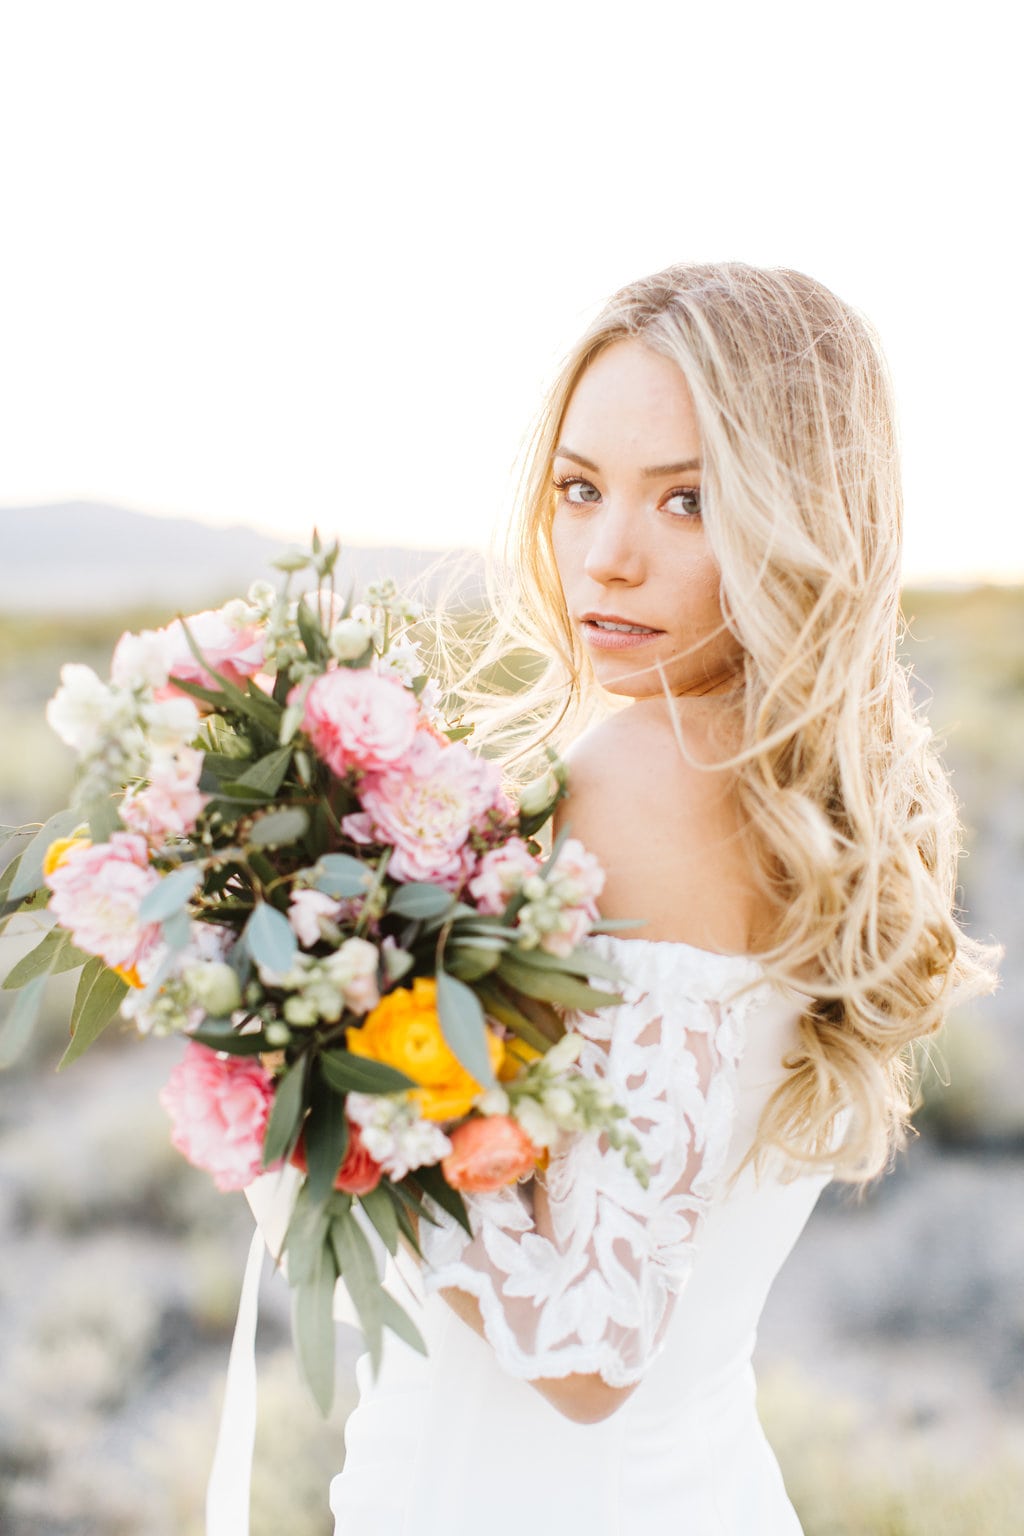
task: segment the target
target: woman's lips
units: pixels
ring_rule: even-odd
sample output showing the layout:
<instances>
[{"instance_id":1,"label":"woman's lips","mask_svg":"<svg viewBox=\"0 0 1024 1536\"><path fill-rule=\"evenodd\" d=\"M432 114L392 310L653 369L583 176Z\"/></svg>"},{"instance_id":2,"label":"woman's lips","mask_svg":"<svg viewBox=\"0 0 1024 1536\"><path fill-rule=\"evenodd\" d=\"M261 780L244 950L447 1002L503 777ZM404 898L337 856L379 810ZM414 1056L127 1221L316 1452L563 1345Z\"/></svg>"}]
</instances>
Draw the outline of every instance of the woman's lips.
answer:
<instances>
[{"instance_id":1,"label":"woman's lips","mask_svg":"<svg viewBox=\"0 0 1024 1536\"><path fill-rule=\"evenodd\" d=\"M647 644L657 639L664 631L635 626L631 629L604 627L591 617L581 619L581 631L588 644L595 648L613 650L630 649ZM626 624L630 621L608 620L604 623Z\"/></svg>"}]
</instances>

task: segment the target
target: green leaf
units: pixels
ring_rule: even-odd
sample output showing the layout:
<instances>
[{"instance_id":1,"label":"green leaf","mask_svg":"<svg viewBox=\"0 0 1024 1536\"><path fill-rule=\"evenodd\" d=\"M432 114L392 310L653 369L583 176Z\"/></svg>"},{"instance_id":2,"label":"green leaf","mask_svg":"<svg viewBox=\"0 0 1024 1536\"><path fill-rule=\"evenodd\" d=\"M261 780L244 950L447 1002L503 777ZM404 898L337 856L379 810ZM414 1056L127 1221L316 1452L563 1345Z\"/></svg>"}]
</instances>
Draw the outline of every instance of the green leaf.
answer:
<instances>
[{"instance_id":1,"label":"green leaf","mask_svg":"<svg viewBox=\"0 0 1024 1536\"><path fill-rule=\"evenodd\" d=\"M398 1217L394 1205L385 1188L379 1185L374 1189L359 1197L362 1206L381 1238L390 1254L395 1255L397 1251L399 1231Z\"/></svg>"},{"instance_id":2,"label":"green leaf","mask_svg":"<svg viewBox=\"0 0 1024 1536\"><path fill-rule=\"evenodd\" d=\"M352 898L366 893L374 878L374 872L355 857L344 854L328 854L320 858L316 866L317 874L315 888L336 898Z\"/></svg>"},{"instance_id":3,"label":"green leaf","mask_svg":"<svg viewBox=\"0 0 1024 1536\"><path fill-rule=\"evenodd\" d=\"M165 877L145 895L139 907L139 915L143 922L160 922L171 917L185 907L202 878L203 866L199 863L190 863L181 866Z\"/></svg>"},{"instance_id":4,"label":"green leaf","mask_svg":"<svg viewBox=\"0 0 1024 1536\"><path fill-rule=\"evenodd\" d=\"M350 1210L332 1220L330 1232L337 1268L352 1300L369 1349L374 1377L379 1370L382 1352L383 1308L381 1302L382 1284L369 1242Z\"/></svg>"},{"instance_id":5,"label":"green leaf","mask_svg":"<svg viewBox=\"0 0 1024 1536\"><path fill-rule=\"evenodd\" d=\"M328 1239L331 1212L322 1204L315 1204L310 1197L308 1181L303 1181L299 1187L289 1220L284 1246L287 1256L289 1281L293 1284L309 1283L315 1276L324 1244Z\"/></svg>"},{"instance_id":6,"label":"green leaf","mask_svg":"<svg viewBox=\"0 0 1024 1536\"><path fill-rule=\"evenodd\" d=\"M527 1000L521 996L517 1000L510 996L497 981L483 981L476 989L485 1013L513 1030L519 1037L539 1051L544 1052L566 1033L564 1023L550 1011L550 1005L531 1000L529 1013L522 1005ZM544 1009L550 1016L537 1018L534 1013Z\"/></svg>"},{"instance_id":7,"label":"green leaf","mask_svg":"<svg viewBox=\"0 0 1024 1536\"><path fill-rule=\"evenodd\" d=\"M292 746L284 746L275 749L260 759L247 770L224 785L229 792L235 792L239 789L252 790L269 799L275 797L284 780L292 757Z\"/></svg>"},{"instance_id":8,"label":"green leaf","mask_svg":"<svg viewBox=\"0 0 1024 1536\"><path fill-rule=\"evenodd\" d=\"M349 1135L343 1099L328 1084L322 1074L315 1074L312 1087L310 1112L304 1124L304 1139L310 1197L316 1205L326 1201L334 1188L334 1180L347 1152Z\"/></svg>"},{"instance_id":9,"label":"green leaf","mask_svg":"<svg viewBox=\"0 0 1024 1536\"><path fill-rule=\"evenodd\" d=\"M563 1007L585 1011L621 1002L621 995L595 989L569 975L524 963L517 955L507 952L499 965L498 974L514 987L528 996L555 1003Z\"/></svg>"},{"instance_id":10,"label":"green leaf","mask_svg":"<svg viewBox=\"0 0 1024 1536\"><path fill-rule=\"evenodd\" d=\"M83 1054L103 1032L115 1017L121 1002L128 990L128 985L97 957L88 962L81 973L71 1016L71 1040L58 1065L58 1072Z\"/></svg>"},{"instance_id":11,"label":"green leaf","mask_svg":"<svg viewBox=\"0 0 1024 1536\"><path fill-rule=\"evenodd\" d=\"M452 893L434 884L423 882L411 882L397 887L388 904L388 909L391 913L412 919L428 919L440 917L449 911L455 900Z\"/></svg>"},{"instance_id":12,"label":"green leaf","mask_svg":"<svg viewBox=\"0 0 1024 1536\"><path fill-rule=\"evenodd\" d=\"M386 1290L381 1286L380 1299L382 1323L412 1348L425 1356L428 1354L427 1346L412 1320Z\"/></svg>"},{"instance_id":13,"label":"green leaf","mask_svg":"<svg viewBox=\"0 0 1024 1536\"><path fill-rule=\"evenodd\" d=\"M70 933L63 929L55 927L48 932L39 944L16 963L3 982L3 990L18 989L38 978L71 970L86 963L90 957L73 946Z\"/></svg>"},{"instance_id":14,"label":"green leaf","mask_svg":"<svg viewBox=\"0 0 1024 1536\"><path fill-rule=\"evenodd\" d=\"M41 974L25 985L0 1027L0 1069L8 1068L18 1059L26 1045L38 1016L47 977Z\"/></svg>"},{"instance_id":15,"label":"green leaf","mask_svg":"<svg viewBox=\"0 0 1024 1536\"><path fill-rule=\"evenodd\" d=\"M333 1250L329 1240L320 1246L320 1257L311 1280L294 1286L292 1316L294 1341L301 1372L324 1418L330 1413L334 1390L334 1356L335 1334L333 1314L333 1297L337 1277Z\"/></svg>"},{"instance_id":16,"label":"green leaf","mask_svg":"<svg viewBox=\"0 0 1024 1536\"><path fill-rule=\"evenodd\" d=\"M422 1253L415 1230L408 1215L406 1202L399 1198L400 1193L405 1195L407 1200L412 1200L407 1191L399 1191L394 1185L388 1185L386 1189L394 1207L396 1219L401 1232L416 1254L422 1258Z\"/></svg>"},{"instance_id":17,"label":"green leaf","mask_svg":"<svg viewBox=\"0 0 1024 1536\"><path fill-rule=\"evenodd\" d=\"M307 811L300 807L288 807L262 816L254 822L246 840L250 848L276 847L296 842L305 835L309 827L309 817Z\"/></svg>"},{"instance_id":18,"label":"green leaf","mask_svg":"<svg viewBox=\"0 0 1024 1536\"><path fill-rule=\"evenodd\" d=\"M446 963L449 974L465 982L476 981L496 968L505 947L502 943L486 948L469 944L449 944L446 950Z\"/></svg>"},{"instance_id":19,"label":"green leaf","mask_svg":"<svg viewBox=\"0 0 1024 1536\"><path fill-rule=\"evenodd\" d=\"M67 837L83 822L82 812L75 809L64 809L49 819L34 836L22 853L17 873L10 888L9 895L11 900L21 900L38 889L43 884L43 862L49 846L56 840Z\"/></svg>"},{"instance_id":20,"label":"green leaf","mask_svg":"<svg viewBox=\"0 0 1024 1536\"><path fill-rule=\"evenodd\" d=\"M443 1035L448 1045L466 1070L484 1087L494 1087L496 1083L487 1047L487 1027L479 998L465 983L439 969L436 975L438 1012Z\"/></svg>"},{"instance_id":21,"label":"green leaf","mask_svg":"<svg viewBox=\"0 0 1024 1536\"><path fill-rule=\"evenodd\" d=\"M310 659L319 665L323 664L329 655L328 647L317 618L303 597L298 604L296 616L301 639Z\"/></svg>"},{"instance_id":22,"label":"green leaf","mask_svg":"<svg viewBox=\"0 0 1024 1536\"><path fill-rule=\"evenodd\" d=\"M276 737L281 713L281 708L258 689L255 696L240 689L210 666L194 641L186 621L182 620L182 626L188 645L207 673L213 677L220 686L217 690L184 680L172 675L171 680L177 688L191 696L199 698L213 705L215 709L222 710L226 703L239 713L252 720Z\"/></svg>"},{"instance_id":23,"label":"green leaf","mask_svg":"<svg viewBox=\"0 0 1024 1536\"><path fill-rule=\"evenodd\" d=\"M186 1038L194 1040L210 1049L238 1056L250 1056L260 1054L271 1049L262 1032L241 1035L229 1022L226 1026L219 1026L208 1021L205 1025L187 1032Z\"/></svg>"},{"instance_id":24,"label":"green leaf","mask_svg":"<svg viewBox=\"0 0 1024 1536\"><path fill-rule=\"evenodd\" d=\"M293 1148L297 1139L305 1107L307 1058L303 1055L292 1065L277 1082L265 1134L262 1160L264 1169L289 1154Z\"/></svg>"},{"instance_id":25,"label":"green leaf","mask_svg":"<svg viewBox=\"0 0 1024 1536\"><path fill-rule=\"evenodd\" d=\"M365 1058L344 1050L338 1049L323 1052L320 1058L320 1068L331 1087L340 1092L389 1093L419 1086L414 1080L398 1070L383 1063Z\"/></svg>"},{"instance_id":26,"label":"green leaf","mask_svg":"<svg viewBox=\"0 0 1024 1536\"><path fill-rule=\"evenodd\" d=\"M249 951L256 963L275 973L285 973L291 968L298 947L296 937L286 918L267 902L261 901L256 905L243 931L243 937Z\"/></svg>"},{"instance_id":27,"label":"green leaf","mask_svg":"<svg viewBox=\"0 0 1024 1536\"><path fill-rule=\"evenodd\" d=\"M90 836L94 843L108 842L112 833L123 828L119 812L122 798L108 795L88 806L83 817L88 821Z\"/></svg>"},{"instance_id":28,"label":"green leaf","mask_svg":"<svg viewBox=\"0 0 1024 1536\"><path fill-rule=\"evenodd\" d=\"M418 1167L411 1175L425 1193L429 1196L459 1223L470 1236L474 1236L462 1195L448 1184L439 1165Z\"/></svg>"},{"instance_id":29,"label":"green leaf","mask_svg":"<svg viewBox=\"0 0 1024 1536\"><path fill-rule=\"evenodd\" d=\"M550 972L571 973L586 978L592 975L615 982L621 981L621 968L613 961L604 959L583 947L574 948L567 956L558 956L538 948L523 949L517 946L511 952L515 960L534 969Z\"/></svg>"}]
</instances>

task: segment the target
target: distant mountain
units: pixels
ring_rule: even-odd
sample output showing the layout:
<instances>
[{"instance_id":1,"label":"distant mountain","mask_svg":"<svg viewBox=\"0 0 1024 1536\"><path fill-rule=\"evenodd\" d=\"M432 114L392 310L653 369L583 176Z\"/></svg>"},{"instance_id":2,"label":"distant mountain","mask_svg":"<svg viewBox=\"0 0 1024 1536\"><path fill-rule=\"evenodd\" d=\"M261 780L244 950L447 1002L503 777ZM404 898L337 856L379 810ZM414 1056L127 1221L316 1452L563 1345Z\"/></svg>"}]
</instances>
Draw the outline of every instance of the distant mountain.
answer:
<instances>
[{"instance_id":1,"label":"distant mountain","mask_svg":"<svg viewBox=\"0 0 1024 1536\"><path fill-rule=\"evenodd\" d=\"M154 604L197 610L242 593L257 576L274 576L268 564L286 545L246 527L216 528L188 519L166 519L100 503L80 502L54 505L0 508L0 606L7 610L89 612ZM437 562L441 552L400 548L345 546L339 569L339 588L359 587L385 574L406 585ZM467 573L472 585L474 570L479 580L480 557L468 556ZM444 563L458 559L458 552L450 552Z\"/></svg>"}]
</instances>

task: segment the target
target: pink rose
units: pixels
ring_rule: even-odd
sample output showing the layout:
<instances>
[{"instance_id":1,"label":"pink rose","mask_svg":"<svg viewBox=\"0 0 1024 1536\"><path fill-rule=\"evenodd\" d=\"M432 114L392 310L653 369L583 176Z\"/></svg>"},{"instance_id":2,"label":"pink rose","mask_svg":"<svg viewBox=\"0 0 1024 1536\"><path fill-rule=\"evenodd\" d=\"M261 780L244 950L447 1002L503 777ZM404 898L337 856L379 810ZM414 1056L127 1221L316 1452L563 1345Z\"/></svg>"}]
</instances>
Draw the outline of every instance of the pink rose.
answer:
<instances>
[{"instance_id":1,"label":"pink rose","mask_svg":"<svg viewBox=\"0 0 1024 1536\"><path fill-rule=\"evenodd\" d=\"M362 669L338 668L314 680L306 698L303 725L317 754L341 778L352 768L370 771L386 768L403 756L414 739L419 713L415 696L399 681Z\"/></svg>"},{"instance_id":2,"label":"pink rose","mask_svg":"<svg viewBox=\"0 0 1024 1536\"><path fill-rule=\"evenodd\" d=\"M356 841L374 841L394 847L387 871L397 880L433 882L454 890L463 884L473 865L474 854L467 844L471 829L501 793L497 768L459 743L452 744L426 731L420 731L402 762L382 772L368 776L359 791L364 813L344 818L343 827Z\"/></svg>"},{"instance_id":3,"label":"pink rose","mask_svg":"<svg viewBox=\"0 0 1024 1536\"><path fill-rule=\"evenodd\" d=\"M200 792L198 785L203 766L204 754L194 748L180 747L174 753L160 753L150 766L148 785L144 788L129 790L122 803L121 816L130 829L146 837L156 845L171 836L182 837L193 830L198 816L210 797Z\"/></svg>"},{"instance_id":4,"label":"pink rose","mask_svg":"<svg viewBox=\"0 0 1024 1536\"><path fill-rule=\"evenodd\" d=\"M474 878L469 882L468 891L480 912L490 915L498 915L504 912L509 900L520 890L524 880L537 873L540 867L540 860L531 853L523 839L513 836L506 843L485 853L479 860Z\"/></svg>"},{"instance_id":5,"label":"pink rose","mask_svg":"<svg viewBox=\"0 0 1024 1536\"><path fill-rule=\"evenodd\" d=\"M144 897L159 881L160 875L150 867L145 839L132 833L114 832L108 842L93 845L85 842L73 843L60 864L44 877L51 892L50 909L59 924L70 932L77 948L100 957L113 969L132 971L151 956L161 943L160 924L142 922L138 911Z\"/></svg>"},{"instance_id":6,"label":"pink rose","mask_svg":"<svg viewBox=\"0 0 1024 1536\"><path fill-rule=\"evenodd\" d=\"M262 1161L263 1140L274 1094L273 1079L257 1060L224 1055L191 1041L158 1098L172 1120L171 1142L192 1164L211 1173L218 1189L225 1192L244 1188L263 1172Z\"/></svg>"},{"instance_id":7,"label":"pink rose","mask_svg":"<svg viewBox=\"0 0 1024 1536\"><path fill-rule=\"evenodd\" d=\"M509 1116L496 1115L466 1120L449 1133L453 1151L441 1161L442 1172L451 1188L477 1193L493 1191L515 1181L534 1167L540 1154L521 1125Z\"/></svg>"}]
</instances>

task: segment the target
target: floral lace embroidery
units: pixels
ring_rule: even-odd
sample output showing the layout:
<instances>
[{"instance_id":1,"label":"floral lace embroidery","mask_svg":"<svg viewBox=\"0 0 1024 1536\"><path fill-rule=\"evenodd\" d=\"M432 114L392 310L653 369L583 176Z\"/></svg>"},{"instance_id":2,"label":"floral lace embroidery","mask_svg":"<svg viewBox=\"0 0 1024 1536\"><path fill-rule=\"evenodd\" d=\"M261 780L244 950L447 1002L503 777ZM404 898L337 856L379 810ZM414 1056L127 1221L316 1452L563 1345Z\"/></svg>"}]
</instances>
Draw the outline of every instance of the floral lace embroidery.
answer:
<instances>
[{"instance_id":1,"label":"floral lace embroidery","mask_svg":"<svg viewBox=\"0 0 1024 1536\"><path fill-rule=\"evenodd\" d=\"M691 1271L699 1232L725 1170L735 1110L736 1076L749 1012L765 996L765 985L733 997L745 984L762 976L753 957L716 955L688 946L599 935L588 942L622 966L624 1002L602 1015L576 1013L566 1021L586 1038L578 1067L585 1075L609 1081L626 1110L653 1173L646 1191L626 1167L622 1155L593 1134L569 1135L552 1155L545 1178L553 1236L549 1238L533 1230L532 1182L466 1198L474 1239L435 1206L440 1226L421 1225L421 1244L425 1257L424 1290L455 1287L477 1297L487 1337L507 1372L526 1379L596 1372L612 1387L637 1383L663 1345L672 1308Z\"/></svg>"}]
</instances>

